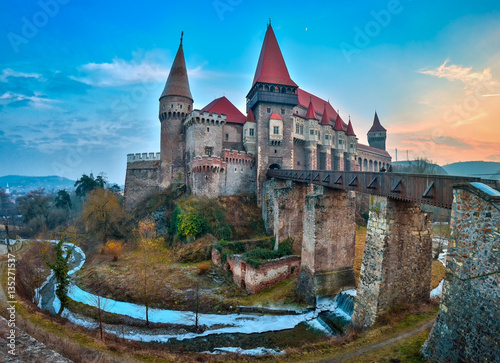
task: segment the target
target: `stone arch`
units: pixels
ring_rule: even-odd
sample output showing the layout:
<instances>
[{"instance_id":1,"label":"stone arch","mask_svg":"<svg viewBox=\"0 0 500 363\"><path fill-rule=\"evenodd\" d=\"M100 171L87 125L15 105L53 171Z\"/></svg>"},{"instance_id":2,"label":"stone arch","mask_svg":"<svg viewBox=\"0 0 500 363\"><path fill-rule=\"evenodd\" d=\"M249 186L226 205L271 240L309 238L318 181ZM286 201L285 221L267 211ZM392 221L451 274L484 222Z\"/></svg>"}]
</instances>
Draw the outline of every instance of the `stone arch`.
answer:
<instances>
[{"instance_id":1,"label":"stone arch","mask_svg":"<svg viewBox=\"0 0 500 363\"><path fill-rule=\"evenodd\" d=\"M368 163L367 159L364 159L363 164L363 170L365 171L369 171L368 168Z\"/></svg>"},{"instance_id":2,"label":"stone arch","mask_svg":"<svg viewBox=\"0 0 500 363\"><path fill-rule=\"evenodd\" d=\"M378 162L376 161L374 161L374 171L377 172L379 171L378 164Z\"/></svg>"},{"instance_id":3,"label":"stone arch","mask_svg":"<svg viewBox=\"0 0 500 363\"><path fill-rule=\"evenodd\" d=\"M281 169L281 165L277 164L279 163L274 163L270 165L269 164L269 169L273 170L280 169Z\"/></svg>"},{"instance_id":4,"label":"stone arch","mask_svg":"<svg viewBox=\"0 0 500 363\"><path fill-rule=\"evenodd\" d=\"M369 171L373 171L374 170L373 167L373 161L371 160L369 160Z\"/></svg>"}]
</instances>

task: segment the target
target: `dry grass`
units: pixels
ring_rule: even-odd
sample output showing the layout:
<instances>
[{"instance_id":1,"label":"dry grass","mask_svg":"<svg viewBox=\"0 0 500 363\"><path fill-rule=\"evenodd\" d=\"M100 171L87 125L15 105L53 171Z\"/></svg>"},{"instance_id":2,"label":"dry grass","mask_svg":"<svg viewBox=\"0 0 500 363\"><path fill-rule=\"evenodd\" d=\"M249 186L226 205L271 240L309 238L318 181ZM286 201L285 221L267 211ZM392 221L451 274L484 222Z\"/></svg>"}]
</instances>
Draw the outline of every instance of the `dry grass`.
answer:
<instances>
[{"instance_id":1,"label":"dry grass","mask_svg":"<svg viewBox=\"0 0 500 363\"><path fill-rule=\"evenodd\" d=\"M446 270L444 266L441 262L437 260L433 260L432 262L431 283L431 290L437 287L442 279L444 279L446 272Z\"/></svg>"}]
</instances>

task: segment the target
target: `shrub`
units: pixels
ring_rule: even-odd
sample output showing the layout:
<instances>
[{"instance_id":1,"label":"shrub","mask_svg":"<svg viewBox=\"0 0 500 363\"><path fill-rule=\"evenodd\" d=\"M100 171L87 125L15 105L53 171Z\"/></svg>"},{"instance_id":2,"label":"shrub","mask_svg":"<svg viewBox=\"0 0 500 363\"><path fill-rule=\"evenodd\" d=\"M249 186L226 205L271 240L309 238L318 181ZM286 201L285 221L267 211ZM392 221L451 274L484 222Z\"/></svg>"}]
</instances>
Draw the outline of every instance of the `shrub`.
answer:
<instances>
[{"instance_id":1,"label":"shrub","mask_svg":"<svg viewBox=\"0 0 500 363\"><path fill-rule=\"evenodd\" d=\"M111 240L109 240L106 244L105 249L104 249L106 253L113 256L113 261L117 261L123 250L123 245L121 241Z\"/></svg>"},{"instance_id":2,"label":"shrub","mask_svg":"<svg viewBox=\"0 0 500 363\"><path fill-rule=\"evenodd\" d=\"M205 262L201 262L198 266L198 275L204 275L210 270L212 265L210 261L203 261Z\"/></svg>"}]
</instances>

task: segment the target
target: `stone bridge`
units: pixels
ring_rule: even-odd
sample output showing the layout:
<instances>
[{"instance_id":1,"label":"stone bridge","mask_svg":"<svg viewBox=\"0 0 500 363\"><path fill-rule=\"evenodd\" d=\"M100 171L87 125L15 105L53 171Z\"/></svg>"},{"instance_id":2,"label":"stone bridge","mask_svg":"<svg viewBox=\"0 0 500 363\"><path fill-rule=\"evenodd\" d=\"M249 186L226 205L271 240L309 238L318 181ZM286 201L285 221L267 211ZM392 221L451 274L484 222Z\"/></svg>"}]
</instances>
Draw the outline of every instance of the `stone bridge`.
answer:
<instances>
[{"instance_id":1,"label":"stone bridge","mask_svg":"<svg viewBox=\"0 0 500 363\"><path fill-rule=\"evenodd\" d=\"M366 241L352 322L355 327L365 329L373 325L378 316L400 304L416 304L428 301L430 292L432 253L432 216L420 210L422 203L452 210L452 236L449 246L445 286L438 320L424 350L427 356L438 361L447 361L450 354L456 356L458 361L476 361L479 356L494 361L499 358L498 327L498 296L500 280L498 276L498 261L500 233L500 182L474 178L367 172L290 170L269 170L262 196L263 215L267 229L275 234L277 241L291 236L295 241L294 249L302 256L297 293L306 301L314 304L316 296L332 296L343 290L356 287L354 273L355 219L355 192L370 194L369 216Z\"/></svg>"}]
</instances>

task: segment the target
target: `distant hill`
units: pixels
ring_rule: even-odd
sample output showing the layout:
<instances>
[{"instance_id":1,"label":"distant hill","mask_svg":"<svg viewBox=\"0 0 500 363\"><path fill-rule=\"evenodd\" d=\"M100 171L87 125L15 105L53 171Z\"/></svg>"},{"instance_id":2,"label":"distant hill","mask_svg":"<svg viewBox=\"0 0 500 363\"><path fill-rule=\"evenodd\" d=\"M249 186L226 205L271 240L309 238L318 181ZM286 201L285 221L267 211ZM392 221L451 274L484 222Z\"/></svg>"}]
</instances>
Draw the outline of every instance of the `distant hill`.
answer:
<instances>
[{"instance_id":1,"label":"distant hill","mask_svg":"<svg viewBox=\"0 0 500 363\"><path fill-rule=\"evenodd\" d=\"M73 190L75 181L65 178L57 176L34 177L30 176L9 175L0 177L0 188L6 189L7 184L9 185L10 193L15 195L24 194L43 187L47 192L57 191L62 189Z\"/></svg>"},{"instance_id":2,"label":"distant hill","mask_svg":"<svg viewBox=\"0 0 500 363\"><path fill-rule=\"evenodd\" d=\"M470 162L459 162L446 165L442 166L447 173L451 175L477 177L488 179L500 180L500 162L468 161Z\"/></svg>"},{"instance_id":3,"label":"distant hill","mask_svg":"<svg viewBox=\"0 0 500 363\"><path fill-rule=\"evenodd\" d=\"M415 170L422 169L420 172L427 174L440 175L446 175L447 171L440 166L436 164L430 163L426 163L422 166L417 164L420 162L417 159L412 161L398 161L392 163L394 172L398 172L419 173Z\"/></svg>"}]
</instances>

